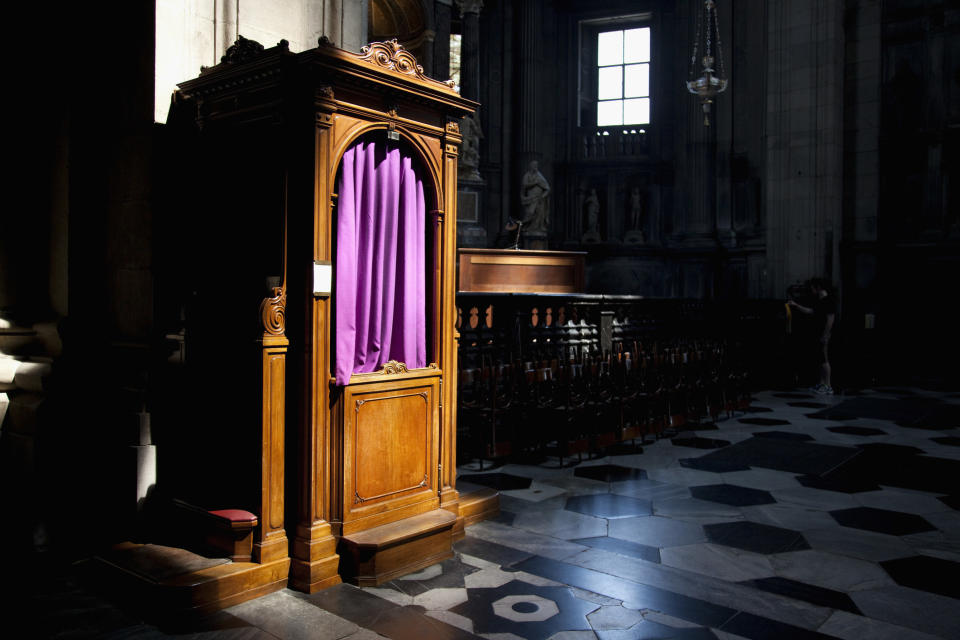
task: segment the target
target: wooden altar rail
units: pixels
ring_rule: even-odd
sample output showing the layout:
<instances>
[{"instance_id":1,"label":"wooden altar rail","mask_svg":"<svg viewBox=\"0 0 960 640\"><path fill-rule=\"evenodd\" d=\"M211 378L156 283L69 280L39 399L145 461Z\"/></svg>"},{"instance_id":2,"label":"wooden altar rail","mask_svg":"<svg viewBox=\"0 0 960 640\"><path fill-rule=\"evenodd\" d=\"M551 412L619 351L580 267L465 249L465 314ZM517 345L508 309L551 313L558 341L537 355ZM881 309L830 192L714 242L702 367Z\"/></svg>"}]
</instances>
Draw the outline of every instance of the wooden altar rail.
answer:
<instances>
[{"instance_id":1,"label":"wooden altar rail","mask_svg":"<svg viewBox=\"0 0 960 640\"><path fill-rule=\"evenodd\" d=\"M509 362L522 359L567 359L622 350L634 341L667 340L680 341L701 338L741 340L753 367L760 371L777 367L776 360L785 348L783 301L760 300L728 302L676 299L652 299L628 295L477 293L460 292L457 296L460 368L469 368L497 362Z\"/></svg>"},{"instance_id":2,"label":"wooden altar rail","mask_svg":"<svg viewBox=\"0 0 960 640\"><path fill-rule=\"evenodd\" d=\"M686 300L650 300L629 296L478 295L461 293L459 324L461 335L458 429L460 461L557 456L560 461L628 441L660 436L665 431L743 409L749 404L750 386L777 384L776 362L784 346L782 303L762 301L732 305Z\"/></svg>"}]
</instances>

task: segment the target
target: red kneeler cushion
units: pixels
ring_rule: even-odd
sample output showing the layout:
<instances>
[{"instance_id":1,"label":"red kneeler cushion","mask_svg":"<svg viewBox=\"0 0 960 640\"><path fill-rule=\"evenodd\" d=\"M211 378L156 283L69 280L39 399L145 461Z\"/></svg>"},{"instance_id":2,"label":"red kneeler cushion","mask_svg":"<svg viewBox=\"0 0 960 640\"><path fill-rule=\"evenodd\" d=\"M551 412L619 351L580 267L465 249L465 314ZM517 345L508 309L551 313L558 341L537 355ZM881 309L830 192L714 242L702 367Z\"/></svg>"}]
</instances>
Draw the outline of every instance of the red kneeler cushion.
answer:
<instances>
[{"instance_id":1,"label":"red kneeler cushion","mask_svg":"<svg viewBox=\"0 0 960 640\"><path fill-rule=\"evenodd\" d=\"M219 510L209 511L210 514L234 522L252 522L257 520L257 517L253 514L247 511L238 509L225 509L223 510Z\"/></svg>"}]
</instances>

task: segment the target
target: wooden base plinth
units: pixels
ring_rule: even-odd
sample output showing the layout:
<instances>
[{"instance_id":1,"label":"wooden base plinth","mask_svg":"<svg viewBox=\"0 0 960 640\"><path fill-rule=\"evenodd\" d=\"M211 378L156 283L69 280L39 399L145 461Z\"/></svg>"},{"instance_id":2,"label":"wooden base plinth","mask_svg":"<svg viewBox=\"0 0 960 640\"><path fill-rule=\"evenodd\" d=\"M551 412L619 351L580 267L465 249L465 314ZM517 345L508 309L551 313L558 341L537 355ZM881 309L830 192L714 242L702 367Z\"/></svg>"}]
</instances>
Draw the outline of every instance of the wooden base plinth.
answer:
<instances>
[{"instance_id":1,"label":"wooden base plinth","mask_svg":"<svg viewBox=\"0 0 960 640\"><path fill-rule=\"evenodd\" d=\"M497 516L500 510L499 491L486 487L478 487L460 493L459 510L464 522L464 526L469 526L477 522Z\"/></svg>"},{"instance_id":2,"label":"wooden base plinth","mask_svg":"<svg viewBox=\"0 0 960 640\"><path fill-rule=\"evenodd\" d=\"M125 543L115 547L108 553L94 557L87 565L87 575L146 614L187 618L210 613L282 589L286 586L290 563L289 557L264 563L232 562L178 573L175 559L170 567L164 567L164 557L181 558L184 550L158 546L148 572L130 560L133 552L144 545Z\"/></svg>"},{"instance_id":3,"label":"wooden base plinth","mask_svg":"<svg viewBox=\"0 0 960 640\"><path fill-rule=\"evenodd\" d=\"M294 559L291 564L289 587L307 593L313 593L341 583L342 580L338 572L340 559L337 555L332 555L321 560L310 562Z\"/></svg>"},{"instance_id":4,"label":"wooden base plinth","mask_svg":"<svg viewBox=\"0 0 960 640\"><path fill-rule=\"evenodd\" d=\"M345 536L340 541L340 574L344 580L362 586L374 586L434 564L452 556L452 529L457 519L455 515L443 509L437 509L426 513Z\"/></svg>"}]
</instances>

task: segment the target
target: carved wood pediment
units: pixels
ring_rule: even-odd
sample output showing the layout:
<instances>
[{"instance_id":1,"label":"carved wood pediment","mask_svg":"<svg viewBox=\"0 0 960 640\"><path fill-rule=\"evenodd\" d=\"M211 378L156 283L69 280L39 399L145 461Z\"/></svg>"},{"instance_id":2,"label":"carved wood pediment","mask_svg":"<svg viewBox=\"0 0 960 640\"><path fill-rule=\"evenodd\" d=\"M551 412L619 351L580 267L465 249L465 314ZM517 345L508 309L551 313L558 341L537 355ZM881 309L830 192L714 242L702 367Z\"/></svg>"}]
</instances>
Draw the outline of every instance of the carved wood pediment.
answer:
<instances>
[{"instance_id":1,"label":"carved wood pediment","mask_svg":"<svg viewBox=\"0 0 960 640\"><path fill-rule=\"evenodd\" d=\"M424 74L423 67L417 63L416 58L395 39L383 42L374 42L362 47L360 54L351 54L359 60L375 66L387 69L420 80L442 85L449 90L456 86L453 80L442 81L431 78ZM332 46L332 42L323 36L318 43L322 46Z\"/></svg>"}]
</instances>

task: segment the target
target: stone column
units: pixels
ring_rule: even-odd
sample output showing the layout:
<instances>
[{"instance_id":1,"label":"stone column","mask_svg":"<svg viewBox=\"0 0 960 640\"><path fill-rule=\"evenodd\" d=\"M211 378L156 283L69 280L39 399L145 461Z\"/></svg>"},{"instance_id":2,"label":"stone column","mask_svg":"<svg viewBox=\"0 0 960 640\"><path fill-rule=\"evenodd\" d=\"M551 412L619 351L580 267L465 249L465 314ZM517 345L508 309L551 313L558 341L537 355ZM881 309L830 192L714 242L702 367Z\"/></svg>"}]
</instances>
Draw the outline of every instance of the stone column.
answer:
<instances>
[{"instance_id":1,"label":"stone column","mask_svg":"<svg viewBox=\"0 0 960 640\"><path fill-rule=\"evenodd\" d=\"M698 102L688 121L688 134L690 142L688 149L689 172L689 200L684 227L681 231L683 243L688 246L711 246L715 244L714 236L716 208L716 123L706 127L703 123L703 113ZM711 116L716 115L717 105L713 104Z\"/></svg>"},{"instance_id":2,"label":"stone column","mask_svg":"<svg viewBox=\"0 0 960 640\"><path fill-rule=\"evenodd\" d=\"M519 112L517 120L517 139L519 143L520 166L525 167L530 160L540 160L536 155L536 123L538 111L538 93L536 89L536 79L538 71L537 56L537 49L539 41L540 15L539 0L521 0L516 10L519 21L519 63L518 68L519 84Z\"/></svg>"},{"instance_id":3,"label":"stone column","mask_svg":"<svg viewBox=\"0 0 960 640\"><path fill-rule=\"evenodd\" d=\"M434 71L434 43L436 36L435 31L428 29L424 31L423 42L421 49L421 58L419 61L428 76L434 78L442 80L446 80L448 78L442 77Z\"/></svg>"},{"instance_id":4,"label":"stone column","mask_svg":"<svg viewBox=\"0 0 960 640\"><path fill-rule=\"evenodd\" d=\"M479 173L480 157L480 141L483 136L480 117L478 113L462 119L461 129L463 140L460 153L458 187L458 239L461 246L481 247L486 245L486 231L480 223L479 213L482 209L484 181ZM460 92L463 97L473 100L479 99L479 14L483 7L483 0L456 0L462 19Z\"/></svg>"},{"instance_id":5,"label":"stone column","mask_svg":"<svg viewBox=\"0 0 960 640\"><path fill-rule=\"evenodd\" d=\"M843 5L829 0L776 0L768 3L767 102L766 160L767 260L766 296L782 299L788 285L816 276L828 278L839 284L839 244L841 224L842 186L844 23Z\"/></svg>"},{"instance_id":6,"label":"stone column","mask_svg":"<svg viewBox=\"0 0 960 640\"><path fill-rule=\"evenodd\" d=\"M215 5L216 16L214 21L215 37L215 47L212 65L219 63L221 58L232 45L236 42L239 31L239 3L234 0L227 0Z\"/></svg>"},{"instance_id":7,"label":"stone column","mask_svg":"<svg viewBox=\"0 0 960 640\"><path fill-rule=\"evenodd\" d=\"M483 7L483 0L457 0L457 5L460 10L462 21L461 60L461 95L466 98L477 101L479 94L479 14Z\"/></svg>"},{"instance_id":8,"label":"stone column","mask_svg":"<svg viewBox=\"0 0 960 640\"><path fill-rule=\"evenodd\" d=\"M712 202L715 210L714 225L716 241L722 246L732 249L737 243L731 194L730 157L733 133L733 122L734 84L731 78L727 91L714 101L713 136L714 145L712 157L714 172L713 180L714 190ZM733 3L723 3L718 5L718 19L720 31L720 42L714 46L722 46L720 52L724 59L723 63L730 76L736 52L732 49L734 20Z\"/></svg>"},{"instance_id":9,"label":"stone column","mask_svg":"<svg viewBox=\"0 0 960 640\"><path fill-rule=\"evenodd\" d=\"M519 63L517 71L519 94L519 112L515 121L517 166L520 167L512 196L516 213L514 217L523 219L523 212L519 210L520 202L521 177L535 160L538 164L542 159L537 149L537 128L539 113L539 97L537 89L537 78L541 70L538 59L542 25L540 0L522 0L514 4L518 22L518 34ZM534 249L548 249L549 226L546 230L534 231L524 231L522 236L523 240L521 248ZM550 170L545 161L539 165L542 171L549 175ZM547 204L548 219L552 219L552 208L548 199Z\"/></svg>"},{"instance_id":10,"label":"stone column","mask_svg":"<svg viewBox=\"0 0 960 640\"><path fill-rule=\"evenodd\" d=\"M449 53L452 12L451 7L451 0L434 0L434 23L435 39L433 45L433 77L442 80L450 79Z\"/></svg>"}]
</instances>

